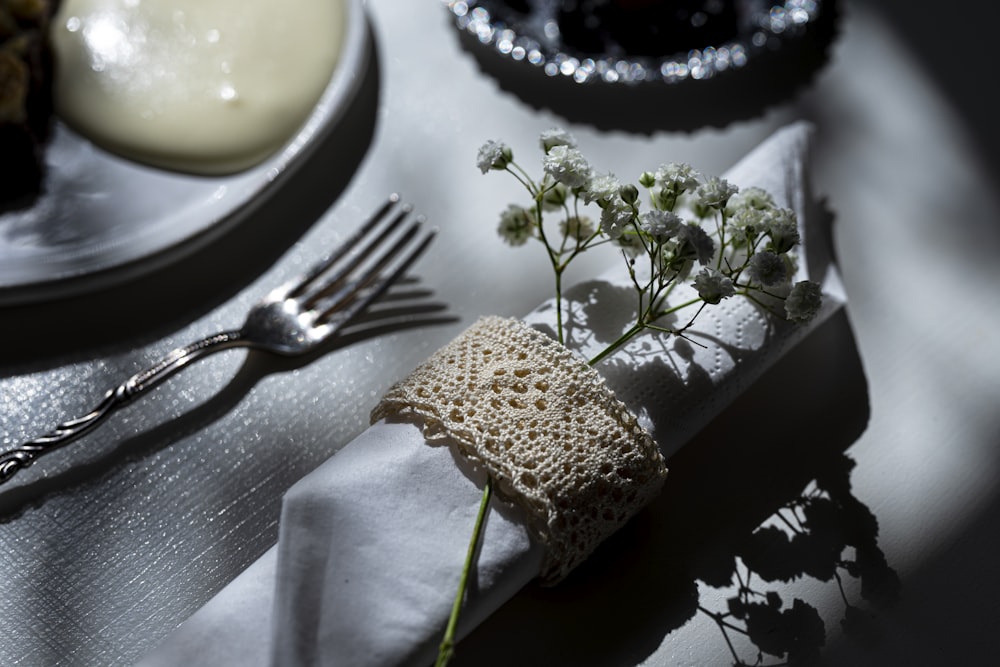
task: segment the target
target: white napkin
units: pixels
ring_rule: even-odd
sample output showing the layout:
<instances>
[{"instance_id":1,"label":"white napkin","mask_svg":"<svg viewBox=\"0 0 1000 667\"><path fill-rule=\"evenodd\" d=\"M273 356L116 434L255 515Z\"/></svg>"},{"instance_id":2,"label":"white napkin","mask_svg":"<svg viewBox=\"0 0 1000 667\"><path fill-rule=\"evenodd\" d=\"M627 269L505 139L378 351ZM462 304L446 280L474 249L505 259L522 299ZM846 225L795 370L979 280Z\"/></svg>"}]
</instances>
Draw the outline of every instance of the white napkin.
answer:
<instances>
[{"instance_id":1,"label":"white napkin","mask_svg":"<svg viewBox=\"0 0 1000 667\"><path fill-rule=\"evenodd\" d=\"M210 601L140 664L149 666L191 664L242 665L431 665L447 619L481 495L483 477L445 447L428 445L415 425L377 423L290 490L284 499L279 544ZM755 380L770 364L842 305L845 297L820 223L824 222L809 190L807 172L810 127L802 122L780 130L724 175L739 187L759 186L771 192L777 203L798 212L803 242L797 279L808 277L822 283L826 305L810 325L796 326L765 317L742 299L729 299L713 312L705 311L689 335L705 348L680 339L643 336L597 368L622 400L639 416L668 457ZM467 633L538 574L542 554L515 512L494 502L458 635ZM572 306L571 331L585 357L599 349L626 327L632 289L623 280L609 277L581 284L567 293ZM524 319L542 329L553 326L554 310L548 302ZM622 273L618 266L608 276Z\"/></svg>"}]
</instances>

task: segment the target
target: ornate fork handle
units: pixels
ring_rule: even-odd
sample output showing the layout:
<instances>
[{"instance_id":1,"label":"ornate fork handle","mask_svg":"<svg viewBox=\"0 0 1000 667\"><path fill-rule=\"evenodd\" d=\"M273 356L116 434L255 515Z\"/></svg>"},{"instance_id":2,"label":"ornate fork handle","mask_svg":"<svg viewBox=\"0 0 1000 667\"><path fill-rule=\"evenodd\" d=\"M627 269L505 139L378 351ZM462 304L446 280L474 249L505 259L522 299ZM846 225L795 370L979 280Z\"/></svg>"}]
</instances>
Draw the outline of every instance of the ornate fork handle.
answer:
<instances>
[{"instance_id":1,"label":"ornate fork handle","mask_svg":"<svg viewBox=\"0 0 1000 667\"><path fill-rule=\"evenodd\" d=\"M20 470L30 466L40 457L71 442L87 433L103 422L119 408L131 402L182 369L194 362L216 352L248 344L239 331L228 331L211 336L174 350L152 366L132 376L121 384L107 392L99 404L83 416L61 423L48 433L0 454L0 484L6 482Z\"/></svg>"},{"instance_id":2,"label":"ornate fork handle","mask_svg":"<svg viewBox=\"0 0 1000 667\"><path fill-rule=\"evenodd\" d=\"M362 226L297 280L279 286L249 310L240 329L215 334L173 351L151 367L132 376L122 384L108 392L96 407L84 416L62 423L49 433L8 451L0 453L0 485L45 454L60 448L94 429L112 413L193 362L218 351L236 347L250 347L285 356L301 355L315 350L347 326L392 285L425 250L434 236L434 231L423 230L423 217L411 220L412 207L400 205L398 195L392 195Z\"/></svg>"}]
</instances>

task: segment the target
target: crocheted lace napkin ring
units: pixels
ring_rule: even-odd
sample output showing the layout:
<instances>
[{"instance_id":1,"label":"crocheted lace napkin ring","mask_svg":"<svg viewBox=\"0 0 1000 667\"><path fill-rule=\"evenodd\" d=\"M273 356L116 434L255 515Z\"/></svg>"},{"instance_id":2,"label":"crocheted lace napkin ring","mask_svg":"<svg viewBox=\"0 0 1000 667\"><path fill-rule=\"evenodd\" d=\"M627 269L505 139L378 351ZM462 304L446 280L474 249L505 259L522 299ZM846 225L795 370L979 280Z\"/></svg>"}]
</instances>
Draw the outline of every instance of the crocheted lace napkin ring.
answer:
<instances>
[{"instance_id":1,"label":"crocheted lace napkin ring","mask_svg":"<svg viewBox=\"0 0 1000 667\"><path fill-rule=\"evenodd\" d=\"M559 581L660 491L667 471L657 445L629 411L605 385L599 374L562 345L515 319L484 317L414 370L410 376L389 390L372 414L372 422L385 418L417 418L427 440L452 443L458 451L491 474L499 494L526 510L530 529L547 549L540 577L549 584Z\"/></svg>"}]
</instances>

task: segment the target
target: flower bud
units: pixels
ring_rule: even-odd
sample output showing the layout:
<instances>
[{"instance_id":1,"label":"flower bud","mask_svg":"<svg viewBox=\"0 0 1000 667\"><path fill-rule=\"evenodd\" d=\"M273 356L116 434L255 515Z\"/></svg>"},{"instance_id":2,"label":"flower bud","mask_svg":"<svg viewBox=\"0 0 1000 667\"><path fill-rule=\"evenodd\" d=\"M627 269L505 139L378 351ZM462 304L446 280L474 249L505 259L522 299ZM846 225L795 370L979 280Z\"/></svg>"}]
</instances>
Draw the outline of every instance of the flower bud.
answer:
<instances>
[{"instance_id":1,"label":"flower bud","mask_svg":"<svg viewBox=\"0 0 1000 667\"><path fill-rule=\"evenodd\" d=\"M631 205L637 201L638 197L638 190L634 185L628 184L620 186L619 194L623 201Z\"/></svg>"}]
</instances>

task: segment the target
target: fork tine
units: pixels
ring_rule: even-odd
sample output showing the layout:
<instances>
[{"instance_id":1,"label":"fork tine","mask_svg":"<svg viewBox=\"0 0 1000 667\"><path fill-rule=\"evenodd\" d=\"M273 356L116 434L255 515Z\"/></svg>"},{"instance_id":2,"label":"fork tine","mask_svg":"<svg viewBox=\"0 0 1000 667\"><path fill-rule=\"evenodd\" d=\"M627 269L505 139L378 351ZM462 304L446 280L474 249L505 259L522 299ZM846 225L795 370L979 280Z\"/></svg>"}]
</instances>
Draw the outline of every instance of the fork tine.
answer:
<instances>
[{"instance_id":1,"label":"fork tine","mask_svg":"<svg viewBox=\"0 0 1000 667\"><path fill-rule=\"evenodd\" d=\"M399 194L393 193L381 207L376 211L346 240L340 243L336 251L328 255L310 269L286 295L287 298L296 298L302 295L313 283L330 270L333 266L353 252L357 253L349 264L327 280L325 289L336 283L365 259L384 238L374 232L399 202ZM388 233L402 222L409 210L408 206L391 220L383 233ZM359 250L357 248L362 241L370 235L371 239L365 247ZM317 294L309 297L309 301L315 301Z\"/></svg>"},{"instance_id":2,"label":"fork tine","mask_svg":"<svg viewBox=\"0 0 1000 667\"><path fill-rule=\"evenodd\" d=\"M373 262L371 258L377 249L389 240L412 211L411 207L406 205L381 229L371 234L364 246L351 256L343 266L331 267L332 274L320 276L324 279L321 284L312 288L309 294L303 295L301 302L304 307L311 309L322 300L338 292L345 283L352 280L352 275L364 262ZM414 223L399 237L400 243L415 232L420 223Z\"/></svg>"},{"instance_id":3,"label":"fork tine","mask_svg":"<svg viewBox=\"0 0 1000 667\"><path fill-rule=\"evenodd\" d=\"M436 234L436 230L428 230L420 234L426 220L419 215L390 247L382 252L378 258L373 260L363 273L353 277L331 302L325 304L323 309L317 313L317 323L326 323L333 314L340 315L339 323L343 324L353 319L394 284L426 249Z\"/></svg>"}]
</instances>

